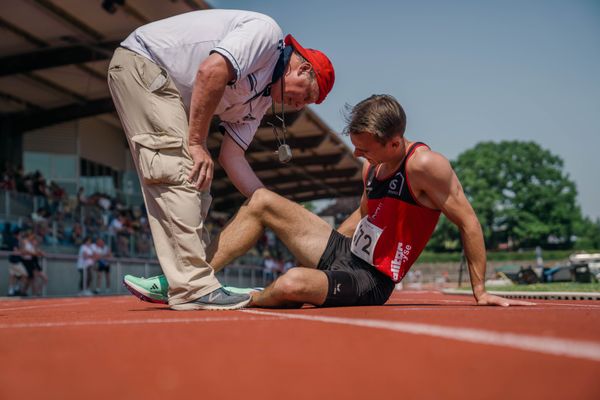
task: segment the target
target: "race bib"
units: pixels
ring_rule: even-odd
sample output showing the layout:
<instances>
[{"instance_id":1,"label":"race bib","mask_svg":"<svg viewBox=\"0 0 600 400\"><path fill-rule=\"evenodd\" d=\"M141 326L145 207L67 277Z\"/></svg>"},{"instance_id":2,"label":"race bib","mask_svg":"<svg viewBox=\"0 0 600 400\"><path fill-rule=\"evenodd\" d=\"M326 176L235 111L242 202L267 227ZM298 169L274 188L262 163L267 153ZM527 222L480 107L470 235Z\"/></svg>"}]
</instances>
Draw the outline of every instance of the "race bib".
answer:
<instances>
[{"instance_id":1,"label":"race bib","mask_svg":"<svg viewBox=\"0 0 600 400\"><path fill-rule=\"evenodd\" d=\"M373 265L373 257L375 248L380 237L383 231L383 229L376 226L368 221L368 217L364 217L357 226L352 239L351 249L352 253L372 265Z\"/></svg>"}]
</instances>

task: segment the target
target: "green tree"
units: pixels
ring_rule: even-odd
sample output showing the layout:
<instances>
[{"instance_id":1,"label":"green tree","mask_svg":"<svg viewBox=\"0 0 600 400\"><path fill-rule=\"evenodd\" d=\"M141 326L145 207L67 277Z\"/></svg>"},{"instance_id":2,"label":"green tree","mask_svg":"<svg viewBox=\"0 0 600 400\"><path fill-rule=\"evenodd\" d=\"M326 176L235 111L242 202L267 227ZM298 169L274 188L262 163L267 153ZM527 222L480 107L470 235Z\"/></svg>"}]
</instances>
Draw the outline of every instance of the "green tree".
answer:
<instances>
[{"instance_id":1,"label":"green tree","mask_svg":"<svg viewBox=\"0 0 600 400\"><path fill-rule=\"evenodd\" d=\"M596 219L595 222L588 217L582 218L576 222L574 231L577 238L575 246L577 250L583 250L592 251L600 249L600 219Z\"/></svg>"},{"instance_id":2,"label":"green tree","mask_svg":"<svg viewBox=\"0 0 600 400\"><path fill-rule=\"evenodd\" d=\"M426 250L434 252L455 252L461 250L460 234L456 226L443 215L441 215L440 219L432 236L427 245Z\"/></svg>"},{"instance_id":3,"label":"green tree","mask_svg":"<svg viewBox=\"0 0 600 400\"><path fill-rule=\"evenodd\" d=\"M542 148L534 142L504 141L499 143L483 142L459 155L453 166L480 220L488 248L495 248L501 243L508 243L515 247L531 247L535 246L567 248L572 246L571 240L576 222L581 219L581 213L576 203L577 190L574 183L563 170L563 162L561 158Z\"/></svg>"}]
</instances>

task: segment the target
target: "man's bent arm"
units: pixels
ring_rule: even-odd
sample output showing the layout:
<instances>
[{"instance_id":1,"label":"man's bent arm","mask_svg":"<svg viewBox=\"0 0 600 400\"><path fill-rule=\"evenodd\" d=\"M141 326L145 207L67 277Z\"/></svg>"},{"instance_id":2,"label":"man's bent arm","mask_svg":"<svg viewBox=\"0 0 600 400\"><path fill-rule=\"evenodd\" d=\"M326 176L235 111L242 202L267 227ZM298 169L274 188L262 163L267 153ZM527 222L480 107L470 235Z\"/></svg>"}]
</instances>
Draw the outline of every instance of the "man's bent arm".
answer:
<instances>
[{"instance_id":1,"label":"man's bent arm","mask_svg":"<svg viewBox=\"0 0 600 400\"><path fill-rule=\"evenodd\" d=\"M463 246L465 256L469 270L470 279L474 296L478 301L485 292L486 254L482 229L474 211L462 192L462 189L458 183L461 193L456 195L463 197L463 213L458 220L453 221L459 229Z\"/></svg>"},{"instance_id":2,"label":"man's bent arm","mask_svg":"<svg viewBox=\"0 0 600 400\"><path fill-rule=\"evenodd\" d=\"M461 185L448 160L439 154L427 150L415 158L414 169L412 173L413 182L418 182L419 187L426 195L429 200L452 222L457 226L460 232L467 262L474 296L479 305L499 305L503 306L516 305L529 305L533 303L507 299L487 293L485 289L486 254L483 234L481 226L471 205L465 195Z\"/></svg>"},{"instance_id":3,"label":"man's bent arm","mask_svg":"<svg viewBox=\"0 0 600 400\"><path fill-rule=\"evenodd\" d=\"M199 189L208 189L212 180L213 168L213 162L208 151L206 142L211 121L216 109L222 98L227 84L235 78L233 69L227 60L221 54L213 53L201 64L197 72L191 99L189 122L188 145L194 164L188 178Z\"/></svg>"},{"instance_id":4,"label":"man's bent arm","mask_svg":"<svg viewBox=\"0 0 600 400\"><path fill-rule=\"evenodd\" d=\"M225 134L221 147L219 158L219 162L236 188L247 198L258 189L265 186L258 178L246 159L244 151L228 134Z\"/></svg>"}]
</instances>

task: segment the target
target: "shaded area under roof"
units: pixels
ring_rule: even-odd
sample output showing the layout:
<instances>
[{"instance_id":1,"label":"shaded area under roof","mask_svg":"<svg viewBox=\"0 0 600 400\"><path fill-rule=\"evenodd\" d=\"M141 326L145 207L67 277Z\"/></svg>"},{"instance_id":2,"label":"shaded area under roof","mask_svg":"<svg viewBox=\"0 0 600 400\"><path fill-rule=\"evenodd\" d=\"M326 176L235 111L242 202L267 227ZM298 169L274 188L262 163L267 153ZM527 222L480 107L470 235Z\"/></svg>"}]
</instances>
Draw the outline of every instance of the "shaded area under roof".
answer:
<instances>
[{"instance_id":1,"label":"shaded area under roof","mask_svg":"<svg viewBox=\"0 0 600 400\"><path fill-rule=\"evenodd\" d=\"M102 1L50 0L2 0L0 18L0 161L20 162L23 132L84 118L97 118L120 129L120 124L106 85L106 73L112 52L121 40L137 27L149 22L185 12L209 8L205 2L197 0L164 1L126 0L122 6L114 2L114 14L102 8ZM335 132L331 131L311 108L288 113L286 119L288 130L287 141L293 149L293 160L287 164L280 164L275 153L278 144L268 123L276 120L270 114L265 117L246 155L253 169L268 188L296 201L304 201L360 195L362 188L360 173L361 164ZM214 210L229 211L240 205L244 199L229 181L221 167L216 165L212 191ZM212 124L208 142L211 153L216 159L221 139L216 120Z\"/></svg>"}]
</instances>

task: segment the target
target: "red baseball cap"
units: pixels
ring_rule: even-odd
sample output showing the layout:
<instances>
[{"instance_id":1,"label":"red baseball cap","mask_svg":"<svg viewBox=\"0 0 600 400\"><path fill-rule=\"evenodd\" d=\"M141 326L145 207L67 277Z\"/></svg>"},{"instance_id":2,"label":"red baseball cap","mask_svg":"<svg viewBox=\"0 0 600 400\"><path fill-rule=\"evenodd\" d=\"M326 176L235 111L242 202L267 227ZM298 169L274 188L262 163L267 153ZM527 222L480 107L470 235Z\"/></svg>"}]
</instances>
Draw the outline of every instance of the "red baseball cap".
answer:
<instances>
[{"instance_id":1,"label":"red baseball cap","mask_svg":"<svg viewBox=\"0 0 600 400\"><path fill-rule=\"evenodd\" d=\"M317 82L319 89L319 96L315 104L320 104L326 97L333 87L335 79L335 73L332 63L326 55L320 51L313 49L304 49L290 33L285 38L285 44L290 45L311 64L315 73Z\"/></svg>"}]
</instances>

